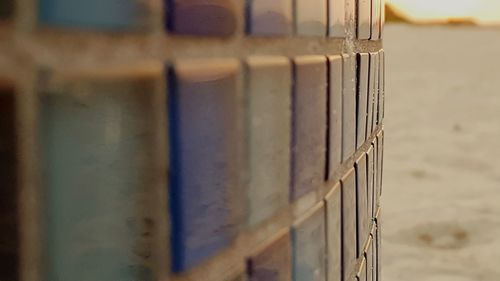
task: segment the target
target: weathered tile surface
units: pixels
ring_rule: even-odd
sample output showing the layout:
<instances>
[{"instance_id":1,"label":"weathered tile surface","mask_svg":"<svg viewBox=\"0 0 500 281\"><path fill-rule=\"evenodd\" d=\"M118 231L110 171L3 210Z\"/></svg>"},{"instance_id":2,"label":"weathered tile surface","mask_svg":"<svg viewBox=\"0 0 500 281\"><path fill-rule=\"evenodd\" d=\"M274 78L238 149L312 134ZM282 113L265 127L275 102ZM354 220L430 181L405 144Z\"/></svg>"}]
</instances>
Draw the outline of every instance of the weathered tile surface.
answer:
<instances>
[{"instance_id":1,"label":"weathered tile surface","mask_svg":"<svg viewBox=\"0 0 500 281\"><path fill-rule=\"evenodd\" d=\"M117 30L139 29L144 28L149 25L150 11L150 7L138 0L88 0L84 1L76 0L40 0L38 4L39 10L39 20L41 24L68 27L76 27L84 29Z\"/></svg>"},{"instance_id":2,"label":"weathered tile surface","mask_svg":"<svg viewBox=\"0 0 500 281\"><path fill-rule=\"evenodd\" d=\"M250 258L248 262L248 269L247 269L249 280L254 281L288 281L292 279L291 261L292 263L291 238L288 231L278 237L263 249Z\"/></svg>"},{"instance_id":3,"label":"weathered tile surface","mask_svg":"<svg viewBox=\"0 0 500 281\"><path fill-rule=\"evenodd\" d=\"M341 281L342 257L342 228L341 230L342 210L341 202L342 196L340 183L337 183L329 194L325 197L326 209L326 222L327 234L326 238L328 247L327 252L327 275L328 281Z\"/></svg>"},{"instance_id":4,"label":"weathered tile surface","mask_svg":"<svg viewBox=\"0 0 500 281\"><path fill-rule=\"evenodd\" d=\"M44 219L44 271L46 280L93 280L97 281L118 280L128 281L143 280L153 280L150 245L154 222L144 211L149 189L144 188L152 182L153 154L152 142L155 133L151 125L155 120L151 109L154 81L111 80L113 81L61 82L56 91L43 91L40 105L40 143L43 194L44 198L42 215Z\"/></svg>"},{"instance_id":5,"label":"weathered tile surface","mask_svg":"<svg viewBox=\"0 0 500 281\"><path fill-rule=\"evenodd\" d=\"M343 124L342 128L342 149L343 147L342 156L342 160L345 161L354 154L356 145L356 56L343 55L343 68L344 76L343 80L344 84L342 102L343 102L342 111L342 120Z\"/></svg>"},{"instance_id":6,"label":"weathered tile surface","mask_svg":"<svg viewBox=\"0 0 500 281\"><path fill-rule=\"evenodd\" d=\"M176 34L206 36L218 36L225 37L233 35L236 32L238 23L236 12L236 5L234 0L167 0L169 13L168 18L168 26L170 31Z\"/></svg>"},{"instance_id":7,"label":"weathered tile surface","mask_svg":"<svg viewBox=\"0 0 500 281\"><path fill-rule=\"evenodd\" d=\"M358 8L357 19L357 35L358 39L370 39L371 33L371 4L372 0L359 0L357 8Z\"/></svg>"},{"instance_id":8,"label":"weathered tile surface","mask_svg":"<svg viewBox=\"0 0 500 281\"><path fill-rule=\"evenodd\" d=\"M248 0L247 12L249 17L247 20L247 30L250 34L255 35L269 36L274 35L288 35L292 34L293 30L292 0Z\"/></svg>"},{"instance_id":9,"label":"weathered tile surface","mask_svg":"<svg viewBox=\"0 0 500 281\"><path fill-rule=\"evenodd\" d=\"M230 245L236 235L245 204L245 195L242 191L240 167L241 153L244 138L241 127L243 115L242 108L242 99L238 85L239 64L236 60L228 59L202 61L197 60L177 62L170 72L170 82L171 88L169 93L170 109L171 175L170 197L172 224L172 236L174 271L183 270L193 266L214 255L222 249Z\"/></svg>"},{"instance_id":10,"label":"weathered tile surface","mask_svg":"<svg viewBox=\"0 0 500 281\"><path fill-rule=\"evenodd\" d=\"M326 0L295 0L296 26L296 31L297 35L308 36L326 36L327 30L327 5Z\"/></svg>"},{"instance_id":11,"label":"weathered tile surface","mask_svg":"<svg viewBox=\"0 0 500 281\"><path fill-rule=\"evenodd\" d=\"M325 265L326 251L325 224L325 211L322 203L310 216L305 218L294 225L292 237L293 237L293 281L323 281L326 277L326 263Z\"/></svg>"},{"instance_id":12,"label":"weathered tile surface","mask_svg":"<svg viewBox=\"0 0 500 281\"><path fill-rule=\"evenodd\" d=\"M343 73L343 62L341 56L332 56L328 58L330 66L329 89L330 90L329 95L329 146L328 153L329 151L329 180L333 177L334 172L338 171L342 162L342 113Z\"/></svg>"},{"instance_id":13,"label":"weathered tile surface","mask_svg":"<svg viewBox=\"0 0 500 281\"><path fill-rule=\"evenodd\" d=\"M279 209L287 205L289 200L290 173L291 113L291 106L292 70L289 60L283 57L254 57L247 60L247 78L246 88L248 137L249 179L248 191L249 201L249 210L248 219L250 224L255 224L270 217Z\"/></svg>"},{"instance_id":14,"label":"weathered tile surface","mask_svg":"<svg viewBox=\"0 0 500 281\"><path fill-rule=\"evenodd\" d=\"M356 186L357 208L357 219L358 235L357 239L358 243L358 254L357 252L358 259L363 253L364 244L367 238L367 233L369 233L369 220L368 216L367 183L367 159L365 155L363 155L359 158L358 158L355 164L356 172Z\"/></svg>"},{"instance_id":15,"label":"weathered tile surface","mask_svg":"<svg viewBox=\"0 0 500 281\"><path fill-rule=\"evenodd\" d=\"M327 107L326 103L327 99L327 77L326 58L321 56L309 56L307 57L298 57L294 59L295 65L295 86L293 98L292 159L292 198L295 199L321 186L324 180L326 151L326 113Z\"/></svg>"},{"instance_id":16,"label":"weathered tile surface","mask_svg":"<svg viewBox=\"0 0 500 281\"><path fill-rule=\"evenodd\" d=\"M367 138L366 132L367 130L368 102L368 98L369 68L369 53L362 53L358 54L357 61L358 65L357 84L357 123L357 147L358 149L363 145Z\"/></svg>"},{"instance_id":17,"label":"weathered tile surface","mask_svg":"<svg viewBox=\"0 0 500 281\"><path fill-rule=\"evenodd\" d=\"M346 4L345 0L329 0L329 36L332 37L342 38L346 36L346 20L345 16L346 16L345 6Z\"/></svg>"},{"instance_id":18,"label":"weathered tile surface","mask_svg":"<svg viewBox=\"0 0 500 281\"><path fill-rule=\"evenodd\" d=\"M341 280L347 281L350 273L352 273L355 269L357 253L357 221L356 198L356 177L355 170L351 169L342 180L342 217L343 245L342 249L343 261L343 279Z\"/></svg>"}]
</instances>

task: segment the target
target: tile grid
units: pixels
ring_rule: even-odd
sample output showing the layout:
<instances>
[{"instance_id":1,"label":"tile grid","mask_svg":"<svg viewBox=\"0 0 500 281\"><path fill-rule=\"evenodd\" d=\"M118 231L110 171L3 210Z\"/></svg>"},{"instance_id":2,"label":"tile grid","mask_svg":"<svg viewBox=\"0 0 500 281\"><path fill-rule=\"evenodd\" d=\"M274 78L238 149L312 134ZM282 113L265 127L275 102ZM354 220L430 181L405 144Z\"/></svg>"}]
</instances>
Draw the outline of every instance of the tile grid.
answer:
<instances>
[{"instance_id":1,"label":"tile grid","mask_svg":"<svg viewBox=\"0 0 500 281\"><path fill-rule=\"evenodd\" d=\"M173 80L162 81L162 64L156 61L174 60L181 61L183 57L207 57L207 51L196 47L193 38L168 37L159 39L152 36L132 35L139 40L126 40L103 34L69 34L63 29L53 31L46 27L32 38L25 35L24 30L30 29L22 15L26 14L24 10L17 12L16 25L22 35L16 33L10 34L9 27L0 24L0 36L15 36L33 45L20 51L13 51L13 44L8 40L0 45L3 54L31 55L33 61L24 61L14 68L3 67L16 64L13 58L4 59L0 54L0 61L13 61L6 64L0 64L0 76L10 77L20 85L19 73L29 72L37 78L25 78L39 81L44 77L38 69L40 65L49 65L55 74L66 72L63 79L70 79L95 80L122 77L135 79L139 76L154 80L154 100L162 103L166 83L169 89ZM152 262L156 278L166 280L221 280L221 275L228 277L245 269L244 260L252 255L252 248L265 242L274 233L293 225L298 218L302 218L305 212L323 201L332 188L332 182L338 182L354 165L356 156L364 156L375 140L381 144L383 108L382 104L380 111L373 109L378 114L373 120L373 135L367 132L366 143L360 146L353 156L346 158L341 167L332 174L326 188L315 188L314 192L305 195L261 224L255 229L249 229L240 233L235 243L235 249L226 249L197 267L180 274L170 274L165 265L171 257L165 254L167 246L164 241L171 229L160 222L158 233L154 234L154 244L159 245L154 254L156 261ZM317 36L316 27L312 25L298 28L297 37L279 39L275 38L238 38L227 46L221 46L221 41L217 39L200 39L209 47L208 57L222 57L229 48L229 55L239 58L245 58L257 54L281 55L291 57L299 55L321 55L333 53L344 53L351 48L345 48L343 39L332 39L325 41L301 36ZM21 103L20 122L24 137L35 135L31 140L23 139L19 149L29 159L38 159L37 144L37 123L34 119L39 109L38 90L33 89L37 85L43 89L53 89L42 80L19 88L17 95L26 97L26 101ZM161 206L154 210L151 216L160 221L164 219L168 203L158 197L166 198L161 172L162 168L169 164L161 157L157 156L155 167L158 184L151 188L155 198L148 199ZM40 263L37 259L38 245L26 246L22 280L38 280L39 274L35 269ZM380 36L372 33L371 42L365 42L354 39L353 53L376 53L381 49ZM36 236L39 229L38 222L30 217L37 213L35 204L23 204L23 211L28 217L23 218L25 229L34 229L28 234ZM38 178L41 174L38 163L20 163L22 180ZM37 183L25 182L20 201L37 201ZM164 145L167 141L161 132L165 126L164 121L157 121L154 127L159 128L153 137L160 146ZM367 252L357 253L357 263L363 268L368 268L368 248ZM83 46L64 47L60 42L74 39L81 42ZM99 63L96 54L99 47L105 48L104 54L110 54L112 58L105 58ZM165 118L160 105L155 105L156 121ZM75 59L76 68L61 61L58 56ZM281 50L291 42L296 42L299 47L285 52ZM379 175L374 183L378 188L376 192L379 197L381 190L381 176ZM382 87L377 94L376 104L383 102ZM357 275L362 269L344 274L344 280L349 280L346 276ZM378 244L378 231L369 235ZM35 244L38 237L21 239ZM265 40L273 42L274 47L266 49ZM120 54L113 56L114 47L122 48ZM247 46L256 51L241 51L241 46ZM106 69L97 74L97 63ZM378 160L380 153L376 152L377 167L383 162ZM378 217L373 217L373 226L377 226ZM128 64L128 69L123 69L122 59ZM93 45L97 38L105 42ZM373 148L377 152L383 146L379 145ZM83 54L83 58L77 58L76 53ZM240 260L235 263L227 262L235 259ZM21 1L23 6L30 1ZM242 26L241 18L236 20ZM146 61L145 65L136 61ZM239 37L236 28L235 37ZM41 53L38 49L46 49ZM59 87L56 80L55 87Z\"/></svg>"}]
</instances>

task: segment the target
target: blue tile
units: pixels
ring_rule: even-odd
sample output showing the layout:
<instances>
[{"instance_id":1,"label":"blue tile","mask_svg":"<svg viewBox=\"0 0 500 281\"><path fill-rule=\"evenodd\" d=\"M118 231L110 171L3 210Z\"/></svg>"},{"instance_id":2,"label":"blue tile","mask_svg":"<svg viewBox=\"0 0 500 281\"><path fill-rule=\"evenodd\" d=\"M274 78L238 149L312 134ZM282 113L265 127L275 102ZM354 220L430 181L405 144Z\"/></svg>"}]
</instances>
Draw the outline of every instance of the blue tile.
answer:
<instances>
[{"instance_id":1,"label":"blue tile","mask_svg":"<svg viewBox=\"0 0 500 281\"><path fill-rule=\"evenodd\" d=\"M292 3L292 0L247 0L248 4L247 11L248 15L247 24L247 29L250 34L255 35L290 35L293 30Z\"/></svg>"},{"instance_id":2,"label":"blue tile","mask_svg":"<svg viewBox=\"0 0 500 281\"><path fill-rule=\"evenodd\" d=\"M327 5L326 0L295 0L296 26L295 28L298 35L307 36L326 36L327 30Z\"/></svg>"},{"instance_id":3,"label":"blue tile","mask_svg":"<svg viewBox=\"0 0 500 281\"><path fill-rule=\"evenodd\" d=\"M153 126L154 116L150 107L153 101L152 94L155 88L153 80L136 81L114 80L95 82L64 82L56 88L58 92L42 94L40 119L42 180L44 203L44 259L46 280L93 280L97 281L114 280L132 281L139 280L153 280L152 264L150 259L153 227L156 223L147 213L144 201L149 195L148 185L152 183L154 150L151 146L155 133Z\"/></svg>"},{"instance_id":4,"label":"blue tile","mask_svg":"<svg viewBox=\"0 0 500 281\"><path fill-rule=\"evenodd\" d=\"M358 10L357 17L357 35L358 39L370 39L371 33L371 4L372 0L359 0L357 10Z\"/></svg>"},{"instance_id":5,"label":"blue tile","mask_svg":"<svg viewBox=\"0 0 500 281\"><path fill-rule=\"evenodd\" d=\"M342 226L341 219L342 221L341 190L340 183L337 183L329 194L325 197L326 205L326 226L328 254L327 263L327 271L328 281L337 281L341 280L342 264Z\"/></svg>"},{"instance_id":6,"label":"blue tile","mask_svg":"<svg viewBox=\"0 0 500 281\"><path fill-rule=\"evenodd\" d=\"M328 0L329 2L329 36L332 37L342 38L346 36L346 0Z\"/></svg>"},{"instance_id":7,"label":"blue tile","mask_svg":"<svg viewBox=\"0 0 500 281\"><path fill-rule=\"evenodd\" d=\"M169 30L173 33L185 35L216 36L227 37L235 33L237 28L238 22L236 14L235 0L166 0L167 4L167 10L169 13L167 17Z\"/></svg>"},{"instance_id":8,"label":"blue tile","mask_svg":"<svg viewBox=\"0 0 500 281\"><path fill-rule=\"evenodd\" d=\"M292 153L292 199L295 199L322 186L325 178L326 138L326 133L327 87L327 71L326 58L321 56L305 56L295 58L294 77L295 81L293 94Z\"/></svg>"},{"instance_id":9,"label":"blue tile","mask_svg":"<svg viewBox=\"0 0 500 281\"><path fill-rule=\"evenodd\" d=\"M176 62L170 72L170 90L169 95L171 159L170 170L171 181L170 190L170 198L172 229L173 271L182 271L200 263L230 245L236 236L245 204L245 195L241 189L242 185L240 180L241 154L244 138L242 130L242 98L240 93L238 80L239 72L238 60L227 59L213 60L193 60Z\"/></svg>"},{"instance_id":10,"label":"blue tile","mask_svg":"<svg viewBox=\"0 0 500 281\"><path fill-rule=\"evenodd\" d=\"M356 57L353 55L343 55L343 71L344 75L343 82L343 96L342 100L343 104L342 109L342 115L343 129L342 134L343 138L342 143L342 160L345 161L354 154L356 147L356 111L357 107L356 102Z\"/></svg>"},{"instance_id":11,"label":"blue tile","mask_svg":"<svg viewBox=\"0 0 500 281\"><path fill-rule=\"evenodd\" d=\"M9 84L3 83L0 77L0 111L2 115L0 119L0 218L0 230L0 244L2 245L0 251L0 280L19 280L20 242L18 228L19 215L18 200L18 191L17 164L18 164L16 138L16 106L14 89Z\"/></svg>"},{"instance_id":12,"label":"blue tile","mask_svg":"<svg viewBox=\"0 0 500 281\"><path fill-rule=\"evenodd\" d=\"M342 161L342 109L343 79L343 62L341 56L329 56L329 62L330 66L329 70L330 74L329 81L329 110L328 114L329 118L329 135L328 139L329 143L328 151L329 177L330 181L333 177L335 172L340 169Z\"/></svg>"},{"instance_id":13,"label":"blue tile","mask_svg":"<svg viewBox=\"0 0 500 281\"><path fill-rule=\"evenodd\" d=\"M354 168L348 171L341 181L342 185L342 230L343 244L342 248L343 276L343 281L350 281L349 278L350 274L355 270L357 254L357 219L356 196L356 176Z\"/></svg>"},{"instance_id":14,"label":"blue tile","mask_svg":"<svg viewBox=\"0 0 500 281\"><path fill-rule=\"evenodd\" d=\"M281 234L248 260L248 267L247 269L249 280L254 281L287 281L291 280L292 273L291 270L291 262L292 254L290 242L291 239L288 231L285 233Z\"/></svg>"},{"instance_id":15,"label":"blue tile","mask_svg":"<svg viewBox=\"0 0 500 281\"><path fill-rule=\"evenodd\" d=\"M247 60L247 82L246 99L248 104L247 115L249 149L248 153L249 167L249 214L248 218L249 224L254 225L270 217L278 210L288 205L289 199L290 173L291 115L291 81L292 71L290 61L283 57L252 57Z\"/></svg>"},{"instance_id":16,"label":"blue tile","mask_svg":"<svg viewBox=\"0 0 500 281\"><path fill-rule=\"evenodd\" d=\"M148 7L139 0L87 0L83 1L79 0L39 0L39 21L43 24L55 26L74 27L89 29L116 30L143 29L149 26L150 11Z\"/></svg>"},{"instance_id":17,"label":"blue tile","mask_svg":"<svg viewBox=\"0 0 500 281\"><path fill-rule=\"evenodd\" d=\"M325 212L323 204L319 205L311 215L298 222L294 225L292 237L293 243L293 280L296 281L326 280L326 270L325 266L326 256L325 219Z\"/></svg>"},{"instance_id":18,"label":"blue tile","mask_svg":"<svg viewBox=\"0 0 500 281\"><path fill-rule=\"evenodd\" d=\"M365 142L367 138L366 132L368 111L369 71L369 53L362 53L357 56L358 71L357 78L357 144L358 150Z\"/></svg>"}]
</instances>

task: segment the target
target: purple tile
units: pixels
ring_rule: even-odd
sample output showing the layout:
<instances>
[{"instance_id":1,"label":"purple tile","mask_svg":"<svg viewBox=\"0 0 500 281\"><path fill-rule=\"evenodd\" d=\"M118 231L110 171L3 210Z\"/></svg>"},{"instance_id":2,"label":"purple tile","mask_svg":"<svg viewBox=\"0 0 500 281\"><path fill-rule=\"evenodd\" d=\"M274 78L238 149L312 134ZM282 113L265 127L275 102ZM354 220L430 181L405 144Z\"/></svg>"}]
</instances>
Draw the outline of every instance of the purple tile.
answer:
<instances>
[{"instance_id":1,"label":"purple tile","mask_svg":"<svg viewBox=\"0 0 500 281\"><path fill-rule=\"evenodd\" d=\"M170 72L169 110L170 114L171 171L170 198L172 225L173 271L184 270L200 263L230 245L236 236L244 213L245 195L242 191L241 174L242 152L244 137L242 130L243 116L242 108L243 102L239 85L239 61L231 59L189 60L175 63Z\"/></svg>"},{"instance_id":2,"label":"purple tile","mask_svg":"<svg viewBox=\"0 0 500 281\"><path fill-rule=\"evenodd\" d=\"M329 120L328 154L329 174L328 178L332 180L334 173L340 169L342 161L342 104L343 82L343 62L341 56L330 56L329 59L329 102Z\"/></svg>"},{"instance_id":3,"label":"purple tile","mask_svg":"<svg viewBox=\"0 0 500 281\"><path fill-rule=\"evenodd\" d=\"M359 149L365 142L367 138L366 132L368 111L368 94L369 72L369 53L362 53L357 56L358 69L357 80L357 119L356 124L357 130L357 148Z\"/></svg>"},{"instance_id":4,"label":"purple tile","mask_svg":"<svg viewBox=\"0 0 500 281\"><path fill-rule=\"evenodd\" d=\"M247 273L249 281L290 281L292 276L291 264L292 254L290 242L291 239L288 230L287 232L278 236L261 250L250 258L248 261Z\"/></svg>"},{"instance_id":5,"label":"purple tile","mask_svg":"<svg viewBox=\"0 0 500 281\"><path fill-rule=\"evenodd\" d=\"M321 280L325 280L326 276L326 270L325 266L326 254L325 221L325 212L323 204L315 207L315 209L309 216L294 224L292 235L293 243L293 280L298 281Z\"/></svg>"},{"instance_id":6,"label":"purple tile","mask_svg":"<svg viewBox=\"0 0 500 281\"><path fill-rule=\"evenodd\" d=\"M291 35L293 31L292 0L248 0L247 14L248 12L247 27L248 33L254 35L270 36L275 35Z\"/></svg>"},{"instance_id":7,"label":"purple tile","mask_svg":"<svg viewBox=\"0 0 500 281\"><path fill-rule=\"evenodd\" d=\"M295 0L296 26L295 26L297 34L303 36L326 36L327 30L327 5L326 0Z\"/></svg>"},{"instance_id":8,"label":"purple tile","mask_svg":"<svg viewBox=\"0 0 500 281\"><path fill-rule=\"evenodd\" d=\"M345 19L346 13L345 7L346 3L345 0L329 0L329 36L331 37L342 38L346 36L346 17Z\"/></svg>"},{"instance_id":9,"label":"purple tile","mask_svg":"<svg viewBox=\"0 0 500 281\"><path fill-rule=\"evenodd\" d=\"M358 39L370 39L371 33L371 4L372 0L359 0L357 10L358 10L357 17L357 35Z\"/></svg>"},{"instance_id":10,"label":"purple tile","mask_svg":"<svg viewBox=\"0 0 500 281\"><path fill-rule=\"evenodd\" d=\"M356 103L356 57L351 55L343 55L343 66L344 80L342 115L343 129L342 134L343 138L342 143L342 160L345 161L354 154L356 146L356 112L357 108Z\"/></svg>"},{"instance_id":11,"label":"purple tile","mask_svg":"<svg viewBox=\"0 0 500 281\"><path fill-rule=\"evenodd\" d=\"M354 272L356 264L357 250L357 220L356 197L356 176L354 168L348 171L342 180L342 226L343 236L342 257L343 263L343 281L348 281L349 279L350 273Z\"/></svg>"},{"instance_id":12,"label":"purple tile","mask_svg":"<svg viewBox=\"0 0 500 281\"><path fill-rule=\"evenodd\" d=\"M358 229L357 231L358 235L357 239L358 243L358 258L363 255L364 244L368 238L370 224L368 216L368 209L367 186L367 159L365 155L363 155L359 158L358 158L355 164L356 172L356 185L357 207L357 225Z\"/></svg>"},{"instance_id":13,"label":"purple tile","mask_svg":"<svg viewBox=\"0 0 500 281\"><path fill-rule=\"evenodd\" d=\"M292 71L289 59L282 57L251 57L246 61L247 73L246 83L247 119L249 177L248 192L249 208L248 221L251 226L271 217L278 210L288 205L290 185L290 163L291 157L290 153L291 135L291 109Z\"/></svg>"},{"instance_id":14,"label":"purple tile","mask_svg":"<svg viewBox=\"0 0 500 281\"><path fill-rule=\"evenodd\" d=\"M328 281L337 281L341 280L342 260L342 226L341 221L342 217L341 194L341 188L340 183L337 183L329 194L325 197L326 215L326 227L328 251L327 256L328 256L327 263L327 273Z\"/></svg>"},{"instance_id":15,"label":"purple tile","mask_svg":"<svg viewBox=\"0 0 500 281\"><path fill-rule=\"evenodd\" d=\"M18 227L18 194L17 167L17 161L16 152L17 148L16 141L16 117L15 94L12 85L5 83L0 79L0 111L2 115L0 119L0 212L1 216L0 223L0 246L0 280L19 280L19 247L20 245Z\"/></svg>"},{"instance_id":16,"label":"purple tile","mask_svg":"<svg viewBox=\"0 0 500 281\"><path fill-rule=\"evenodd\" d=\"M213 36L227 37L233 35L236 31L238 23L236 12L236 6L234 0L166 0L168 4L167 8L169 12L167 19L169 29L172 33L186 35Z\"/></svg>"},{"instance_id":17,"label":"purple tile","mask_svg":"<svg viewBox=\"0 0 500 281\"><path fill-rule=\"evenodd\" d=\"M327 118L326 114L327 106L327 71L326 58L322 56L306 56L294 58L294 70L295 88L293 92L292 143L292 187L291 198L296 199L301 196L322 186L325 177L326 139L326 129Z\"/></svg>"}]
</instances>

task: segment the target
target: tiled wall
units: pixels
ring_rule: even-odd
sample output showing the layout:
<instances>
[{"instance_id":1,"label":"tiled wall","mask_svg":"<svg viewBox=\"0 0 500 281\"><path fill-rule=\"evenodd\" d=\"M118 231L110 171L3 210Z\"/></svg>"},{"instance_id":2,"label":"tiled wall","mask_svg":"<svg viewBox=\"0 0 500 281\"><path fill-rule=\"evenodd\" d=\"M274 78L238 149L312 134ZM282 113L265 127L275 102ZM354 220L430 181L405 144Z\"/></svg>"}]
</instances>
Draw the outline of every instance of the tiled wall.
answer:
<instances>
[{"instance_id":1,"label":"tiled wall","mask_svg":"<svg viewBox=\"0 0 500 281\"><path fill-rule=\"evenodd\" d=\"M380 280L380 196L382 192L384 92L383 0L91 0L5 0L0 3L0 168L1 203L0 212L0 281L122 280L127 281L327 281Z\"/></svg>"}]
</instances>

